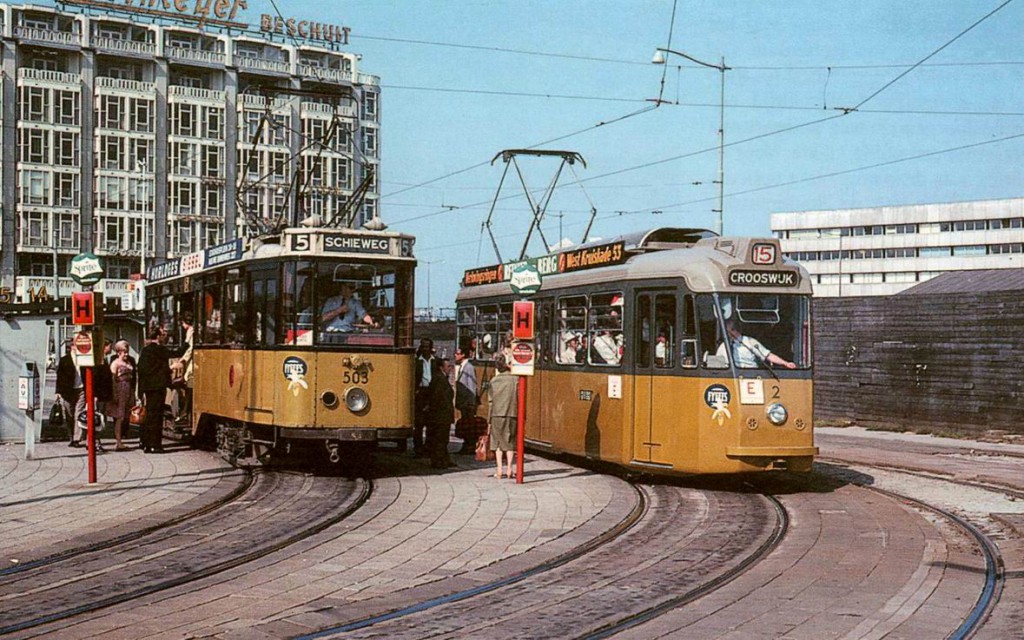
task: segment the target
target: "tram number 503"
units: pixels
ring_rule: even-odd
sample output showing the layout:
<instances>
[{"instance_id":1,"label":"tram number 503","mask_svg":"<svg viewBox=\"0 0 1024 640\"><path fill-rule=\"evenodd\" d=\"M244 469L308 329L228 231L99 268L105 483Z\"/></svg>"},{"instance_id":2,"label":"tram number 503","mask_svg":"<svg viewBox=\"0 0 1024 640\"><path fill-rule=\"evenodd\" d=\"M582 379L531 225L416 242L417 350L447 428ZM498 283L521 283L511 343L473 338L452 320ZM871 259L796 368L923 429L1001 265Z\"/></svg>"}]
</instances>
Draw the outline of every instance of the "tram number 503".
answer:
<instances>
[{"instance_id":1,"label":"tram number 503","mask_svg":"<svg viewBox=\"0 0 1024 640\"><path fill-rule=\"evenodd\" d=\"M365 371L360 372L358 371L343 371L341 377L341 382L344 384L364 384L368 383L369 374Z\"/></svg>"}]
</instances>

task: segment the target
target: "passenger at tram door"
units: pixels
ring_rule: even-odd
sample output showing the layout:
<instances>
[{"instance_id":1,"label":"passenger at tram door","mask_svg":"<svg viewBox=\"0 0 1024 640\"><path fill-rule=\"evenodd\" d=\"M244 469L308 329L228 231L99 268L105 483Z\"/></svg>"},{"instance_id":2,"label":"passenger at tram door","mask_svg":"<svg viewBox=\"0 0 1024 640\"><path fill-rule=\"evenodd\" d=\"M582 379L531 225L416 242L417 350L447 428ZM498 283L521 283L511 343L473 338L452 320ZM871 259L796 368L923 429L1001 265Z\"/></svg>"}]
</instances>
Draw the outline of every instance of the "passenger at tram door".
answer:
<instances>
[{"instance_id":1,"label":"passenger at tram door","mask_svg":"<svg viewBox=\"0 0 1024 640\"><path fill-rule=\"evenodd\" d=\"M558 362L562 364L576 364L580 362L580 342L578 333L567 331L562 333L561 340L562 340L559 355Z\"/></svg>"},{"instance_id":2,"label":"passenger at tram door","mask_svg":"<svg viewBox=\"0 0 1024 640\"><path fill-rule=\"evenodd\" d=\"M417 353L415 374L416 386L414 398L415 411L413 436L414 452L415 456L426 456L428 452L424 446L424 432L428 429L427 414L430 387L432 380L432 371L439 360L435 358L433 341L428 338L422 338Z\"/></svg>"},{"instance_id":3,"label":"passenger at tram door","mask_svg":"<svg viewBox=\"0 0 1024 640\"><path fill-rule=\"evenodd\" d=\"M432 362L429 395L427 402L427 438L426 447L430 455L432 468L445 468L457 466L450 459L448 448L451 427L454 420L454 394L449 377L451 368L448 360L435 358Z\"/></svg>"},{"instance_id":4,"label":"passenger at tram door","mask_svg":"<svg viewBox=\"0 0 1024 640\"><path fill-rule=\"evenodd\" d=\"M352 332L358 323L374 327L377 326L356 295L350 283L340 282L339 293L326 299L322 307L322 324L326 332Z\"/></svg>"},{"instance_id":5,"label":"passenger at tram door","mask_svg":"<svg viewBox=\"0 0 1024 640\"><path fill-rule=\"evenodd\" d=\"M667 353L667 336L663 333L658 333L657 340L655 347L655 362L657 366L665 366Z\"/></svg>"},{"instance_id":6,"label":"passenger at tram door","mask_svg":"<svg viewBox=\"0 0 1024 640\"><path fill-rule=\"evenodd\" d=\"M731 318L725 322L732 358L736 366L740 368L757 368L768 363L775 364L790 369L796 369L797 365L781 357L767 349L762 343L752 336L744 335L735 319ZM724 342L718 348L716 355L724 358L726 351L726 346Z\"/></svg>"}]
</instances>

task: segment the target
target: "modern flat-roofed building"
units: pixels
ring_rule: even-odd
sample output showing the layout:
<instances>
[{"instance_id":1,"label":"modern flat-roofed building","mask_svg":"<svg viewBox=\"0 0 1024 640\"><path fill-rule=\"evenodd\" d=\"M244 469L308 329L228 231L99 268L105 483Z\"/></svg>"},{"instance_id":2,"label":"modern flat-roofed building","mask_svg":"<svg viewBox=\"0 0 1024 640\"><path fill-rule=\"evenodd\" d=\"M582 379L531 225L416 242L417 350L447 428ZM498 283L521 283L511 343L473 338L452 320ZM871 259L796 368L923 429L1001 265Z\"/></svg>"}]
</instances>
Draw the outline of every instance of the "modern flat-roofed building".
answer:
<instances>
[{"instance_id":1,"label":"modern flat-roofed building","mask_svg":"<svg viewBox=\"0 0 1024 640\"><path fill-rule=\"evenodd\" d=\"M326 222L340 216L355 227L378 216L380 123L379 79L359 71L360 56L346 50L348 27L279 16L245 16L246 2L170 3L67 0L61 9L42 6L0 4L2 161L0 165L0 303L27 303L45 289L47 297L68 297L76 286L67 276L69 259L87 250L104 258L107 277L96 286L115 307L133 275L152 263L194 252L251 233L295 223L314 214Z\"/></svg>"},{"instance_id":2,"label":"modern flat-roofed building","mask_svg":"<svg viewBox=\"0 0 1024 640\"><path fill-rule=\"evenodd\" d=\"M1024 198L783 213L771 214L771 227L785 254L808 268L816 296L826 297L894 294L948 271L1011 268L1024 267Z\"/></svg>"}]
</instances>

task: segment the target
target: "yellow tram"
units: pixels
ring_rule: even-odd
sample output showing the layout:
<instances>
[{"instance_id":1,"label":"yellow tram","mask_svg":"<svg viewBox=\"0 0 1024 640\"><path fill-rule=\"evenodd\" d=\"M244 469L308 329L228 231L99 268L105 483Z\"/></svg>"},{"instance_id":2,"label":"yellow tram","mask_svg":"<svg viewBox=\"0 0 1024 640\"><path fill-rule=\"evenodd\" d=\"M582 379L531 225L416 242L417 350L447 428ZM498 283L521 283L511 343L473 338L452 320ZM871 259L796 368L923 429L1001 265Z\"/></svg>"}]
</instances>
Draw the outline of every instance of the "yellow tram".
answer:
<instances>
[{"instance_id":1,"label":"yellow tram","mask_svg":"<svg viewBox=\"0 0 1024 640\"><path fill-rule=\"evenodd\" d=\"M295 227L274 236L248 240L238 239L148 269L147 300L150 321L180 328L182 318L194 317L194 373L192 407L186 430L197 441L215 445L233 463L240 458L265 459L266 454L290 452L296 446L317 446L333 463L350 453L365 454L383 440L405 441L412 428L413 317L414 237L392 232Z\"/></svg>"},{"instance_id":2,"label":"yellow tram","mask_svg":"<svg viewBox=\"0 0 1024 640\"><path fill-rule=\"evenodd\" d=\"M811 287L806 270L782 257L778 240L722 237L706 230L662 228L527 261L542 277L541 291L531 296L536 308L535 371L527 385L526 443L532 449L607 461L643 472L667 474L730 473L772 470L809 471L814 457L811 333ZM466 271L456 303L460 343L471 344L480 369L507 345L514 298L508 280L524 261Z\"/></svg>"}]
</instances>

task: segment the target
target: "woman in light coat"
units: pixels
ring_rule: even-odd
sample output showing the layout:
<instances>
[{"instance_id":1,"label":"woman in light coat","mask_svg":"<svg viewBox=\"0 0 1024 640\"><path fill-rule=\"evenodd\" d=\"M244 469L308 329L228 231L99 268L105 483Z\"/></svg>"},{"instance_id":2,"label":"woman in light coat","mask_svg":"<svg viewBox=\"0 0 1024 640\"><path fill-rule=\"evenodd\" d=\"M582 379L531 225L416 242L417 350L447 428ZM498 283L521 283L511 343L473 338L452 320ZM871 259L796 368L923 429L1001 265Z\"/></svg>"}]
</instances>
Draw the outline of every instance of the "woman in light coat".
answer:
<instances>
[{"instance_id":1,"label":"woman in light coat","mask_svg":"<svg viewBox=\"0 0 1024 640\"><path fill-rule=\"evenodd\" d=\"M509 366L504 357L500 355L494 360L497 372L490 382L489 394L490 400L490 447L496 454L496 478L513 478L513 458L515 447L518 404L518 378L509 372ZM508 468L503 474L503 456Z\"/></svg>"}]
</instances>

